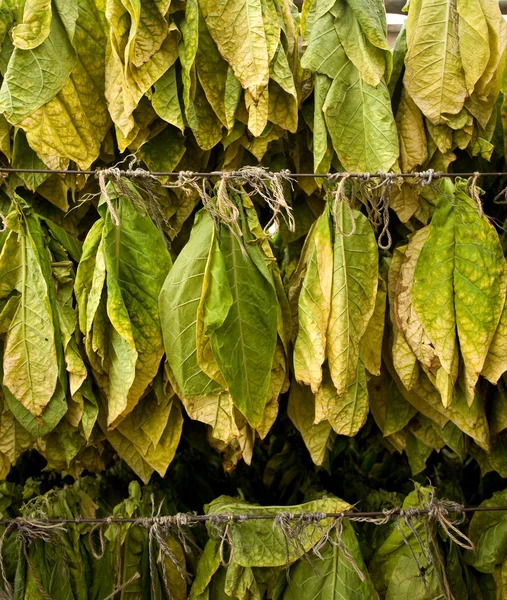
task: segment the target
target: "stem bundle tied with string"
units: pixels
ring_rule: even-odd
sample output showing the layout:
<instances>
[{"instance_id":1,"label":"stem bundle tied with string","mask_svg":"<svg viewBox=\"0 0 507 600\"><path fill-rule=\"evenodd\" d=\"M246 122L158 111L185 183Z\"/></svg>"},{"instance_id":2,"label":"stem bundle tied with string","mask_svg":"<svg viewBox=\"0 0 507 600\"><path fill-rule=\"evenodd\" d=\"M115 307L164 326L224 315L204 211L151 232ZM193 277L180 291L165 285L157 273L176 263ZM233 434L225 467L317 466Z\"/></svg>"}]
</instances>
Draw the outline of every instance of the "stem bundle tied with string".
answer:
<instances>
[{"instance_id":1,"label":"stem bundle tied with string","mask_svg":"<svg viewBox=\"0 0 507 600\"><path fill-rule=\"evenodd\" d=\"M156 178L149 171L135 166L137 158L133 157L130 162L127 169L121 169L120 165L125 161L121 161L112 167L97 170L95 175L99 186L99 194L91 193L84 195L80 204L90 201L100 196L107 206L111 221L116 228L120 225L120 221L115 203L120 202L122 198L127 198L138 211L143 214L148 214L161 233L168 228L169 224L157 195L157 189L161 185Z\"/></svg>"},{"instance_id":2,"label":"stem bundle tied with string","mask_svg":"<svg viewBox=\"0 0 507 600\"><path fill-rule=\"evenodd\" d=\"M239 212L230 197L230 191L240 195L245 194L252 198L256 197L265 203L271 209L271 216L263 229L266 235L271 235L272 225L277 232L282 218L291 232L295 231L295 222L291 207L285 197L286 193L285 184L289 185L292 190L294 181L291 177L290 171L286 170L274 173L262 167L256 166L247 166L235 171L221 173L218 186L213 186L207 178L199 177L190 172L181 172L175 182L169 182L164 185L170 188L179 188L185 190L189 193L194 190L199 196L203 205L209 212L217 227L221 223L226 224L237 237L241 236L241 229L239 225Z\"/></svg>"},{"instance_id":3,"label":"stem bundle tied with string","mask_svg":"<svg viewBox=\"0 0 507 600\"><path fill-rule=\"evenodd\" d=\"M354 180L353 191L353 196L358 198L362 203L366 210L367 217L375 231L380 230L377 241L379 248L383 250L389 250L392 245L392 237L389 230L391 195L393 185L398 181L399 175L395 173L386 173L379 172L372 174L366 173Z\"/></svg>"},{"instance_id":4,"label":"stem bundle tied with string","mask_svg":"<svg viewBox=\"0 0 507 600\"><path fill-rule=\"evenodd\" d=\"M19 517L8 524L0 537L0 574L4 591L8 599L12 600L14 597L12 588L7 578L3 556L3 547L7 536L12 533L16 534L21 543L23 554L31 576L41 596L46 600L52 600L42 583L38 577L29 555L29 548L32 543L36 541L41 541L47 544L54 544L58 543L58 536L67 531L63 525L58 523L48 523L36 518Z\"/></svg>"},{"instance_id":5,"label":"stem bundle tied with string","mask_svg":"<svg viewBox=\"0 0 507 600\"><path fill-rule=\"evenodd\" d=\"M337 173L334 179L339 179L339 182L331 197L332 205L331 203L334 228L342 237L352 237L356 231L356 224L353 210L350 205L349 200L345 192L345 187L348 180L349 180L350 174L346 173L345 174ZM345 232L339 223L338 211L341 202L348 210L351 222L351 232Z\"/></svg>"}]
</instances>

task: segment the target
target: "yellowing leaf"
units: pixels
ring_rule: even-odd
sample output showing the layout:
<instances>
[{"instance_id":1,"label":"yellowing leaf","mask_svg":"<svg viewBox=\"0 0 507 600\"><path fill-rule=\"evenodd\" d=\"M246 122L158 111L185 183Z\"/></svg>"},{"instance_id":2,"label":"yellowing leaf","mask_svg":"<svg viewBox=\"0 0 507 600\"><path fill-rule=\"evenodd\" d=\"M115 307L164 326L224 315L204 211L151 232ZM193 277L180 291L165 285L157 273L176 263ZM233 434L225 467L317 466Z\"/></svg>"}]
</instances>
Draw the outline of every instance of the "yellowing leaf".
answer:
<instances>
[{"instance_id":1,"label":"yellowing leaf","mask_svg":"<svg viewBox=\"0 0 507 600\"><path fill-rule=\"evenodd\" d=\"M373 375L379 375L381 367L381 357L383 342L387 294L386 283L380 276L379 278L374 311L363 336L360 343L360 352L365 366L368 372Z\"/></svg>"},{"instance_id":2,"label":"yellowing leaf","mask_svg":"<svg viewBox=\"0 0 507 600\"><path fill-rule=\"evenodd\" d=\"M465 365L465 379L468 389L473 389L482 370L490 345L501 315L505 298L505 262L497 233L486 218L478 214L476 205L465 193L463 183L458 182L455 190L448 181L438 198L438 204L431 223L429 237L422 250L416 268L412 296L414 307L448 376L455 378L457 344L459 338L459 346Z\"/></svg>"},{"instance_id":3,"label":"yellowing leaf","mask_svg":"<svg viewBox=\"0 0 507 600\"><path fill-rule=\"evenodd\" d=\"M191 398L184 401L184 406L190 418L203 422L211 427L211 434L216 440L220 440L225 444L229 444L234 439L239 437L239 432L234 417L234 407L229 392L224 392L220 394L205 396L201 398Z\"/></svg>"},{"instance_id":4,"label":"yellowing leaf","mask_svg":"<svg viewBox=\"0 0 507 600\"><path fill-rule=\"evenodd\" d=\"M155 84L155 92L152 97L152 104L154 109L161 118L177 127L183 132L184 130L184 125L181 107L179 102L176 75L176 68L174 64L167 71Z\"/></svg>"},{"instance_id":5,"label":"yellowing leaf","mask_svg":"<svg viewBox=\"0 0 507 600\"><path fill-rule=\"evenodd\" d=\"M267 124L268 120L269 105L268 101L269 95L269 88L265 88L256 101L249 92L245 92L245 105L248 111L248 127L251 133L256 137L261 136Z\"/></svg>"},{"instance_id":6,"label":"yellowing leaf","mask_svg":"<svg viewBox=\"0 0 507 600\"><path fill-rule=\"evenodd\" d=\"M343 66L339 74L334 80L328 93L323 108L327 126L337 155L346 170L368 172L377 170L390 171L399 157L398 138L388 90L383 80L375 88L362 80L359 72L350 62Z\"/></svg>"},{"instance_id":7,"label":"yellowing leaf","mask_svg":"<svg viewBox=\"0 0 507 600\"><path fill-rule=\"evenodd\" d=\"M505 303L498 325L488 350L482 371L482 375L492 383L496 384L503 373L507 371L507 308Z\"/></svg>"},{"instance_id":8,"label":"yellowing leaf","mask_svg":"<svg viewBox=\"0 0 507 600\"><path fill-rule=\"evenodd\" d=\"M51 4L51 0L30 0L24 4L23 15L23 21L14 27L12 31L12 38L14 46L26 50L32 49L37 47L46 39L49 34L52 17Z\"/></svg>"},{"instance_id":9,"label":"yellowing leaf","mask_svg":"<svg viewBox=\"0 0 507 600\"><path fill-rule=\"evenodd\" d=\"M51 156L51 165L54 169L54 161L59 159L64 161L73 160L83 169L88 169L99 155L101 145L110 125L110 120L104 95L105 53L106 36L104 30L103 18L92 0L80 0L74 23L77 29L79 42L76 46L77 60L76 65L69 77L56 96L35 111L25 117L19 124L25 131L30 145L47 164Z\"/></svg>"},{"instance_id":10,"label":"yellowing leaf","mask_svg":"<svg viewBox=\"0 0 507 600\"><path fill-rule=\"evenodd\" d=\"M21 296L6 335L3 359L3 383L17 400L35 416L40 416L54 394L57 383L58 369L53 318L46 281L40 263L34 239L27 228L18 233L11 231L0 256L0 284L5 291L17 290Z\"/></svg>"},{"instance_id":11,"label":"yellowing leaf","mask_svg":"<svg viewBox=\"0 0 507 600\"><path fill-rule=\"evenodd\" d=\"M400 247L399 245L394 252L389 269L388 278L388 287L389 309L390 319L392 331L392 359L393 367L400 379L403 385L407 390L411 390L413 386L417 381L419 376L419 365L417 359L400 328L398 327L394 309L397 287L406 250L406 246Z\"/></svg>"},{"instance_id":12,"label":"yellowing leaf","mask_svg":"<svg viewBox=\"0 0 507 600\"><path fill-rule=\"evenodd\" d=\"M495 85L495 81L498 77L498 71L501 70L502 59L507 43L507 25L499 8L499 4L494 0L480 0L481 7L488 25L489 45L489 60L485 70L476 86L476 90L477 94L482 96L489 95L491 88Z\"/></svg>"},{"instance_id":13,"label":"yellowing leaf","mask_svg":"<svg viewBox=\"0 0 507 600\"><path fill-rule=\"evenodd\" d=\"M464 72L459 52L458 24L456 17L456 0L426 0L417 4L418 11L410 8L406 26L408 47L405 64L404 84L409 94L425 116L435 124L445 123L446 114L453 115L459 113L463 106L467 95Z\"/></svg>"},{"instance_id":14,"label":"yellowing leaf","mask_svg":"<svg viewBox=\"0 0 507 600\"><path fill-rule=\"evenodd\" d=\"M291 383L290 390L288 412L290 419L301 435L313 461L317 465L323 465L328 453L331 449L336 435L327 421L322 421L315 426L315 399L309 387L298 385L295 381Z\"/></svg>"},{"instance_id":15,"label":"yellowing leaf","mask_svg":"<svg viewBox=\"0 0 507 600\"><path fill-rule=\"evenodd\" d=\"M469 94L473 93L475 85L483 74L488 64L490 56L488 24L482 8L480 0L457 0L456 8L457 10L459 23L458 27L459 45L459 50L462 60L467 89Z\"/></svg>"},{"instance_id":16,"label":"yellowing leaf","mask_svg":"<svg viewBox=\"0 0 507 600\"><path fill-rule=\"evenodd\" d=\"M337 2L334 7L335 25L345 52L350 60L360 73L363 80L375 88L382 79L386 70L386 62L385 55L390 53L387 45L387 41L384 39L383 47L379 47L371 43L364 31L351 6L346 2ZM379 32L376 27L372 27L371 31Z\"/></svg>"},{"instance_id":17,"label":"yellowing leaf","mask_svg":"<svg viewBox=\"0 0 507 600\"><path fill-rule=\"evenodd\" d=\"M396 117L396 121L400 142L400 158L401 168L403 172L409 172L413 170L418 166L423 165L427 159L427 143L423 117L421 112L417 106L410 97L405 88L403 88L397 110ZM408 186L403 185L406 191Z\"/></svg>"},{"instance_id":18,"label":"yellowing leaf","mask_svg":"<svg viewBox=\"0 0 507 600\"><path fill-rule=\"evenodd\" d=\"M314 230L311 239L312 248L298 301L298 334L294 348L294 369L296 380L307 385L311 386L313 393L317 393L322 381L322 366L326 358L327 330L331 307L331 293L333 273L333 252L328 211L326 209L314 226Z\"/></svg>"},{"instance_id":19,"label":"yellowing leaf","mask_svg":"<svg viewBox=\"0 0 507 600\"><path fill-rule=\"evenodd\" d=\"M333 261L333 276L331 298L331 308L327 336L327 353L331 377L339 396L345 394L357 376L359 343L364 334L375 307L378 279L378 254L376 241L370 223L364 215L355 210L350 212L342 201L337 208L337 226L334 230ZM352 218L355 222L355 230L353 233Z\"/></svg>"},{"instance_id":20,"label":"yellowing leaf","mask_svg":"<svg viewBox=\"0 0 507 600\"><path fill-rule=\"evenodd\" d=\"M254 102L258 102L263 91L268 84L270 58L268 52L268 38L264 24L261 0L200 0L199 4L207 25L208 29L224 59L229 63L244 89L249 91Z\"/></svg>"},{"instance_id":21,"label":"yellowing leaf","mask_svg":"<svg viewBox=\"0 0 507 600\"><path fill-rule=\"evenodd\" d=\"M414 354L427 373L435 375L440 366L440 362L419 318L413 307L411 294L414 281L414 275L421 250L428 239L430 232L430 228L426 227L419 230L410 238L410 242L406 248L393 300L393 312L396 323Z\"/></svg>"},{"instance_id":22,"label":"yellowing leaf","mask_svg":"<svg viewBox=\"0 0 507 600\"><path fill-rule=\"evenodd\" d=\"M369 412L368 393L366 382L366 374L363 362L360 358L357 364L357 371L355 377L344 394L340 395L334 385L327 368L324 369L324 375L322 384L315 398L315 420L316 424L326 420L337 434L351 437L357 434L366 421Z\"/></svg>"},{"instance_id":23,"label":"yellowing leaf","mask_svg":"<svg viewBox=\"0 0 507 600\"><path fill-rule=\"evenodd\" d=\"M49 35L42 44L31 50L26 50L15 48L10 58L0 90L0 112L4 113L8 121L15 125L52 99L62 88L76 63L76 54L58 15L55 13L52 19ZM23 82L30 82L29 87Z\"/></svg>"}]
</instances>

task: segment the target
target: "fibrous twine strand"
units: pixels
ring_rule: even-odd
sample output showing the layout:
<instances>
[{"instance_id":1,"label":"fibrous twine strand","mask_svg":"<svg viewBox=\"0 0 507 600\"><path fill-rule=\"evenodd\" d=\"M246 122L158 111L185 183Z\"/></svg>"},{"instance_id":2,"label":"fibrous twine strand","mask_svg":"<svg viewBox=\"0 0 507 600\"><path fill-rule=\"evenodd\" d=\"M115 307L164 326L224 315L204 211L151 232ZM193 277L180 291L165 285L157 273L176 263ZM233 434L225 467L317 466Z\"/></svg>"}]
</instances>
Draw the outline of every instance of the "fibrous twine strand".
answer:
<instances>
[{"instance_id":1,"label":"fibrous twine strand","mask_svg":"<svg viewBox=\"0 0 507 600\"><path fill-rule=\"evenodd\" d=\"M271 172L262 167L256 166L246 166L239 169L236 175L251 188L246 194L252 196L257 195L264 200L272 212L272 216L264 228L264 233L269 233L271 227L274 223L276 232L279 228L280 215L284 220L290 232L295 232L295 222L291 207L287 202L285 198L284 182L288 183L292 190L294 181L289 170L282 170L278 172Z\"/></svg>"},{"instance_id":2,"label":"fibrous twine strand","mask_svg":"<svg viewBox=\"0 0 507 600\"><path fill-rule=\"evenodd\" d=\"M289 513L279 513L274 520L273 528L280 528L284 538L286 555L287 580L290 576L288 568L291 561L290 555L291 549L295 556L300 556L308 559L310 552L322 560L321 550L328 543L335 545L357 574L361 581L365 581L365 576L343 542L343 517L341 516L336 519L326 528L320 525L321 521L329 517L324 513L301 514L297 515ZM315 530L320 534L317 542L313 542ZM310 561L311 568L315 571L314 563ZM330 534L334 533L334 537Z\"/></svg>"},{"instance_id":3,"label":"fibrous twine strand","mask_svg":"<svg viewBox=\"0 0 507 600\"><path fill-rule=\"evenodd\" d=\"M143 178L156 180L149 172L141 168L123 170L116 166L97 170L96 175L98 182L101 195L106 203L108 207L112 223L116 227L118 227L120 223L116 210L107 190L107 182L110 181L114 184L121 185L123 176L129 179L136 178Z\"/></svg>"},{"instance_id":4,"label":"fibrous twine strand","mask_svg":"<svg viewBox=\"0 0 507 600\"><path fill-rule=\"evenodd\" d=\"M220 563L222 566L226 567L230 565L232 561L234 552L234 546L230 530L230 525L234 518L233 514L211 514L209 520L210 524L214 527L219 537L220 541L219 549ZM229 550L229 557L227 561L225 558L225 547L227 543Z\"/></svg>"},{"instance_id":5,"label":"fibrous twine strand","mask_svg":"<svg viewBox=\"0 0 507 600\"><path fill-rule=\"evenodd\" d=\"M105 551L104 531L112 522L112 517L108 517L103 521L96 524L91 528L88 535L90 551L95 560L100 560L104 557ZM98 531L99 542L100 546L100 552L97 552L93 541L93 535L95 531Z\"/></svg>"},{"instance_id":6,"label":"fibrous twine strand","mask_svg":"<svg viewBox=\"0 0 507 600\"><path fill-rule=\"evenodd\" d=\"M200 177L189 171L180 172L177 181L166 183L166 187L184 189L188 194L192 189L196 192L217 225L223 221L238 237L242 234L239 225L239 213L238 209L231 200L228 192L231 190L239 194L245 193L249 196L259 196L270 208L272 215L264 229L264 233L268 234L272 224L278 230L281 216L284 220L289 230L293 232L295 228L295 222L291 207L285 199L284 183L288 183L292 190L294 181L289 170L272 172L262 167L254 166L246 166L236 171L216 173L211 173L210 178L219 174L220 180L215 200L213 196L213 188L205 178ZM234 180L248 185L249 190L240 190L234 187Z\"/></svg>"},{"instance_id":7,"label":"fibrous twine strand","mask_svg":"<svg viewBox=\"0 0 507 600\"><path fill-rule=\"evenodd\" d=\"M345 193L345 186L350 176L348 173L343 174L335 174L340 176L340 180L332 197L332 211L334 227L339 234L344 237L352 237L356 231L356 224L354 214L347 197ZM338 216L338 209L342 202L348 210L351 222L351 231L347 233L344 231L339 223Z\"/></svg>"},{"instance_id":8,"label":"fibrous twine strand","mask_svg":"<svg viewBox=\"0 0 507 600\"><path fill-rule=\"evenodd\" d=\"M482 191L477 185L477 182L480 176L480 172L475 172L473 176L467 182L466 191L476 205L478 212L481 217L484 215L482 203L480 195Z\"/></svg>"},{"instance_id":9,"label":"fibrous twine strand","mask_svg":"<svg viewBox=\"0 0 507 600\"><path fill-rule=\"evenodd\" d=\"M159 505L157 511L155 508L154 498L152 495L152 516L147 518L141 517L133 524L146 528L148 532L148 550L150 570L150 577L152 593L152 598L156 597L155 577L157 576L157 563L161 566L163 580L165 589L169 590L169 578L167 573L166 558L171 562L181 577L188 582L190 577L186 570L182 567L167 541L171 528L176 527L181 530L182 522L187 523L187 519L181 519L180 515L168 518L161 515L163 504L163 500Z\"/></svg>"},{"instance_id":10,"label":"fibrous twine strand","mask_svg":"<svg viewBox=\"0 0 507 600\"><path fill-rule=\"evenodd\" d=\"M0 574L5 592L9 599L13 598L12 588L7 578L3 558L3 546L6 536L10 533L15 532L21 541L24 556L31 575L42 597L46 600L52 600L51 597L44 588L35 571L29 557L28 550L30 544L36 540L40 540L46 543L52 543L55 534L67 532L62 523L49 523L36 519L31 519L23 517L18 517L9 523L0 537Z\"/></svg>"},{"instance_id":11,"label":"fibrous twine strand","mask_svg":"<svg viewBox=\"0 0 507 600\"><path fill-rule=\"evenodd\" d=\"M135 574L124 583L120 585L116 585L118 586L103 600L113 600L117 594L124 590L141 577L139 572L136 572Z\"/></svg>"},{"instance_id":12,"label":"fibrous twine strand","mask_svg":"<svg viewBox=\"0 0 507 600\"><path fill-rule=\"evenodd\" d=\"M354 195L358 195L360 200L365 207L368 219L376 232L380 229L377 241L379 247L383 250L389 250L392 244L392 237L389 229L390 219L390 204L392 188L395 183L399 179L399 175L395 173L386 173L378 171L372 175L370 173L366 173L356 179L354 183Z\"/></svg>"},{"instance_id":13,"label":"fibrous twine strand","mask_svg":"<svg viewBox=\"0 0 507 600\"><path fill-rule=\"evenodd\" d=\"M164 227L168 225L168 220L164 215L155 193L155 189L159 184L158 180L147 170L135 167L136 159L134 156L127 169L120 169L117 165L95 171L99 186L100 194L106 203L113 226L118 227L120 223L119 217L114 204L107 190L107 183L110 182L116 196L120 198L124 196L128 198L136 209L144 213L148 213L159 230L163 233ZM132 179L136 182L135 186L141 197L133 192L127 181ZM83 197L82 203L93 199L96 195L88 194Z\"/></svg>"}]
</instances>

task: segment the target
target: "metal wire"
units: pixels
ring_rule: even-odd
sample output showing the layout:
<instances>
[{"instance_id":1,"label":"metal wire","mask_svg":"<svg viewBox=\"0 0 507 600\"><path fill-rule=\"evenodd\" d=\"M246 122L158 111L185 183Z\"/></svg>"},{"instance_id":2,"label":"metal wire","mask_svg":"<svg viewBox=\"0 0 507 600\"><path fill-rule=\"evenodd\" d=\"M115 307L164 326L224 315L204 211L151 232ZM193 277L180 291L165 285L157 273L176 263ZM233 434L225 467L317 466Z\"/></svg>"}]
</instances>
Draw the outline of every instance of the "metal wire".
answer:
<instances>
[{"instance_id":1,"label":"metal wire","mask_svg":"<svg viewBox=\"0 0 507 600\"><path fill-rule=\"evenodd\" d=\"M284 513L289 520L306 520L310 521L323 520L328 518L358 520L379 517L387 517L395 519L403 515L403 508L386 511L361 512L361 511L334 513ZM183 515L186 524L205 522L209 521L234 522L241 522L249 520L265 520L276 519L277 514L242 514L220 513L201 515L189 513ZM45 518L37 519L37 523L44 524L80 524L139 523L139 518L118 517L90 518L78 517L74 518ZM487 507L467 507L459 505L455 512L464 513L489 512L507 512L507 506ZM430 508L410 509L411 516L423 516L429 514ZM152 517L153 522L175 519L181 515ZM0 520L0 526L8 526L16 523L18 518ZM143 522L149 522L151 517L143 518ZM25 517L20 517L19 520L25 521Z\"/></svg>"},{"instance_id":2,"label":"metal wire","mask_svg":"<svg viewBox=\"0 0 507 600\"><path fill-rule=\"evenodd\" d=\"M353 178L415 178L426 177L431 173L434 179L458 177L468 178L478 174L485 177L507 177L507 172L469 172L453 173L426 171L407 173L381 172L369 173L359 172L349 173L345 172L333 173L292 173L288 171L282 171L289 178L322 178L335 179L347 176ZM108 168L91 170L61 169L45 169L0 167L0 173L10 174L14 173L74 175L96 175L101 171L107 172ZM225 175L229 177L242 177L242 171L227 171L193 172L189 171L177 172L150 171L146 170L146 174L156 178L167 177L178 177L182 174L202 178L221 177ZM126 177L134 177L139 175L139 170L126 169L121 173ZM266 171L267 174L277 173Z\"/></svg>"}]
</instances>

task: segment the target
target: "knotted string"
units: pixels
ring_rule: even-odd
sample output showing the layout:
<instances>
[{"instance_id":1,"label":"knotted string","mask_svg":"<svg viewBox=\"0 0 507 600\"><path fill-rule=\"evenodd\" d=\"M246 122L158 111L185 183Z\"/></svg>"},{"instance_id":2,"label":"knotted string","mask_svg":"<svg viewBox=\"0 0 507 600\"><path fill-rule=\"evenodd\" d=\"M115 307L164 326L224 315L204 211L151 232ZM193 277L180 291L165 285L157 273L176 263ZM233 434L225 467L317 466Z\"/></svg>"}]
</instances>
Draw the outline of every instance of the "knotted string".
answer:
<instances>
[{"instance_id":1,"label":"knotted string","mask_svg":"<svg viewBox=\"0 0 507 600\"><path fill-rule=\"evenodd\" d=\"M356 223L354 213L351 207L347 196L345 193L345 186L350 176L349 173L341 174L343 173L337 173L334 177L329 179L335 180L339 179L339 182L332 196L332 207L333 223L336 230L341 236L348 238L353 236L356 231ZM351 231L347 233L343 231L341 226L338 221L338 209L341 202L348 210L351 222Z\"/></svg>"}]
</instances>

